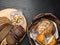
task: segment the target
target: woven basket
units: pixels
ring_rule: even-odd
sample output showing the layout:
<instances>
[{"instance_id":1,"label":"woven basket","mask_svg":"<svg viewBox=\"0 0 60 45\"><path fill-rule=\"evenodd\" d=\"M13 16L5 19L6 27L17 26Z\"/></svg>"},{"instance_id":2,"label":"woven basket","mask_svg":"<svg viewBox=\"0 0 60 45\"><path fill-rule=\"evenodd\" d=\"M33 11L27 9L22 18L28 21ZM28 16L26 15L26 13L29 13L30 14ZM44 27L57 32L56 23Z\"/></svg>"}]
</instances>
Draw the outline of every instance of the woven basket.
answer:
<instances>
[{"instance_id":1,"label":"woven basket","mask_svg":"<svg viewBox=\"0 0 60 45\"><path fill-rule=\"evenodd\" d=\"M30 38L30 34L31 28L37 24L42 18L45 18L53 21L57 24L59 35L59 39L57 39L57 45L59 44L60 45L59 41L60 43L60 21L56 16L51 13L40 13L39 15L35 16L28 28L27 34L29 38L30 42L31 45L36 45L34 41L32 41L34 40Z\"/></svg>"},{"instance_id":2,"label":"woven basket","mask_svg":"<svg viewBox=\"0 0 60 45\"><path fill-rule=\"evenodd\" d=\"M0 11L0 17L6 17L11 21L10 13L15 11L19 11L17 9L9 8L8 9L4 9ZM24 22L21 26L25 29L25 33L27 29L26 30L27 26L27 22L25 16L22 14L21 14L24 19ZM23 42L22 41L26 35L26 32L21 39L20 41L19 39L19 42ZM6 36L5 35L5 37L6 37ZM2 41L3 43L3 40Z\"/></svg>"}]
</instances>

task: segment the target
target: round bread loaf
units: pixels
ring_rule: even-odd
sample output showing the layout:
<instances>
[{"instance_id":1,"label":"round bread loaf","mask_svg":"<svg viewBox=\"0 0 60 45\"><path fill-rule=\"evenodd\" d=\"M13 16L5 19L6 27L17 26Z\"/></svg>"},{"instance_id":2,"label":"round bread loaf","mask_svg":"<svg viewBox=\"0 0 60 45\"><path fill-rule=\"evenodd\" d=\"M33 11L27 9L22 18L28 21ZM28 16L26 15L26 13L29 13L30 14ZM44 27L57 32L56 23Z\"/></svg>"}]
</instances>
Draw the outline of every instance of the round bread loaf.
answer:
<instances>
[{"instance_id":1,"label":"round bread loaf","mask_svg":"<svg viewBox=\"0 0 60 45\"><path fill-rule=\"evenodd\" d=\"M39 34L42 33L47 37L48 37L54 34L55 30L55 27L53 23L51 23L53 22L47 19L45 19L43 20L37 23L39 24L35 25L37 26L36 29L36 30Z\"/></svg>"}]
</instances>

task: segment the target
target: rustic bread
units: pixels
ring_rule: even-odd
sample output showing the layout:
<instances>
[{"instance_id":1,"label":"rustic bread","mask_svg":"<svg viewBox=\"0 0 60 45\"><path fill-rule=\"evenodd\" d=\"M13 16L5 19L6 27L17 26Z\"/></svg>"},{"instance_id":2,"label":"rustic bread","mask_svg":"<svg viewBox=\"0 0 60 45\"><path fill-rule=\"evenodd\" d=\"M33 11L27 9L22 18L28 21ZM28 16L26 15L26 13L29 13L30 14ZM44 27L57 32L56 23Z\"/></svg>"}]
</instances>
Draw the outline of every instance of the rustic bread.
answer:
<instances>
[{"instance_id":1,"label":"rustic bread","mask_svg":"<svg viewBox=\"0 0 60 45\"><path fill-rule=\"evenodd\" d=\"M51 23L53 22L47 19L45 19L39 22L38 23L36 29L36 31L40 34L41 33L45 34L46 37L48 37L54 34L55 32L55 27L53 23Z\"/></svg>"}]
</instances>

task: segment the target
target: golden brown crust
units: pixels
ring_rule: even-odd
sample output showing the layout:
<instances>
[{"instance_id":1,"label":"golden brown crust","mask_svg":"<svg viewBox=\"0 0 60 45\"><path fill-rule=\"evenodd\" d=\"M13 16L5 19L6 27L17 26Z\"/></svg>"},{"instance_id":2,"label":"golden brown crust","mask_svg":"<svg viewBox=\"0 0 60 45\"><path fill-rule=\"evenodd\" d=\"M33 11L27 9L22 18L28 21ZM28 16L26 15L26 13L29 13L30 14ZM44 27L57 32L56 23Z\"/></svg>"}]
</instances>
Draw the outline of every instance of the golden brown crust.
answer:
<instances>
[{"instance_id":1,"label":"golden brown crust","mask_svg":"<svg viewBox=\"0 0 60 45\"><path fill-rule=\"evenodd\" d=\"M39 33L42 33L46 35L47 37L53 35L55 31L55 29L54 24L50 21L51 20L45 19L39 22L38 23L36 27L36 31ZM49 34L50 34L50 35L49 36Z\"/></svg>"},{"instance_id":2,"label":"golden brown crust","mask_svg":"<svg viewBox=\"0 0 60 45\"><path fill-rule=\"evenodd\" d=\"M40 44L44 44L44 35L43 34L39 34L36 38L36 42Z\"/></svg>"},{"instance_id":3,"label":"golden brown crust","mask_svg":"<svg viewBox=\"0 0 60 45\"><path fill-rule=\"evenodd\" d=\"M56 45L57 41L55 37L56 36L52 36L50 40L48 41L46 40L45 42L45 38L43 34L39 34L36 38L36 42L41 45L47 44L48 45Z\"/></svg>"}]
</instances>

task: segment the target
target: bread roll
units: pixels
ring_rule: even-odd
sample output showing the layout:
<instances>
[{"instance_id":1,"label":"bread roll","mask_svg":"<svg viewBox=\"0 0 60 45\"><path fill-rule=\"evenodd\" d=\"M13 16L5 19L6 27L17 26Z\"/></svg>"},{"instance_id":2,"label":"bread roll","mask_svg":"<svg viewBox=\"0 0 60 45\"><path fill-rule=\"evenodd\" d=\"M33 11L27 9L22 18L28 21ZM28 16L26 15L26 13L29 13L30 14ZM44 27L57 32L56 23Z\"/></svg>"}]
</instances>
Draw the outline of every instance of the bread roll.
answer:
<instances>
[{"instance_id":1,"label":"bread roll","mask_svg":"<svg viewBox=\"0 0 60 45\"><path fill-rule=\"evenodd\" d=\"M37 25L36 31L40 34L41 33L45 34L46 36L47 37L48 37L54 34L55 30L54 24L49 20L47 19L40 21Z\"/></svg>"}]
</instances>

